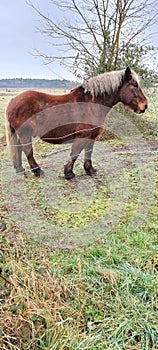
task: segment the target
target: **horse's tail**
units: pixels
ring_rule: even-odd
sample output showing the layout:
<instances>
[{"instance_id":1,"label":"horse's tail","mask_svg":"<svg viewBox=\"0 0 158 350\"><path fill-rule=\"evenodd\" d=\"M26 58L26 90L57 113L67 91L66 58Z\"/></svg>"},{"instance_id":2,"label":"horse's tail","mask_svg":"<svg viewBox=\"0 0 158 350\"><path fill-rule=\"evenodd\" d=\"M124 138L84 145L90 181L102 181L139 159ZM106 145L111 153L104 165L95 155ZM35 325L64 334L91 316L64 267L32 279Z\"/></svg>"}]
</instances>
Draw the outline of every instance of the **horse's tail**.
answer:
<instances>
[{"instance_id":1,"label":"horse's tail","mask_svg":"<svg viewBox=\"0 0 158 350\"><path fill-rule=\"evenodd\" d=\"M10 155L12 159L14 158L16 153L17 153L17 148L16 146L18 143L17 135L14 129L15 128L12 128L6 116L5 128L6 132L6 139L7 145Z\"/></svg>"},{"instance_id":2,"label":"horse's tail","mask_svg":"<svg viewBox=\"0 0 158 350\"><path fill-rule=\"evenodd\" d=\"M21 162L22 164L22 149L20 143L19 138L17 134L15 129L11 126L9 121L8 120L7 113L6 115L5 129L6 131L6 139L7 145L11 159L12 159L14 167L15 168L17 172L21 172L23 170L22 167Z\"/></svg>"}]
</instances>

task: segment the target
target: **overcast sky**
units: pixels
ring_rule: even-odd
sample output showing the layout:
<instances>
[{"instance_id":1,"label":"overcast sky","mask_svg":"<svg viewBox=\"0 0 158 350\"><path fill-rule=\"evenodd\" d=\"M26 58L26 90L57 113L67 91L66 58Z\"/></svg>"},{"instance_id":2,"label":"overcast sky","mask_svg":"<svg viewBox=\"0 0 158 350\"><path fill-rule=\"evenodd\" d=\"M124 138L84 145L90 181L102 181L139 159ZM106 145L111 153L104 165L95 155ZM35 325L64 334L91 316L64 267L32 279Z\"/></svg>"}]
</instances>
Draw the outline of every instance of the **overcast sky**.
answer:
<instances>
[{"instance_id":1,"label":"overcast sky","mask_svg":"<svg viewBox=\"0 0 158 350\"><path fill-rule=\"evenodd\" d=\"M0 0L0 79L5 78L21 77L42 78L47 78L51 79L58 78L65 78L70 80L74 78L68 71L55 62L50 67L42 65L42 59L33 57L33 49L36 48L43 49L47 47L41 34L37 32L36 28L38 24L39 19L36 13L26 2L26 0ZM51 12L53 10L49 0L34 0L33 3L45 11ZM158 46L158 31L155 25L154 44Z\"/></svg>"},{"instance_id":2,"label":"overcast sky","mask_svg":"<svg viewBox=\"0 0 158 350\"><path fill-rule=\"evenodd\" d=\"M38 48L43 50L47 46L42 35L38 32L36 28L38 24L39 18L36 13L26 2L26 0L0 0L0 79L5 78L19 77L44 78L54 79L55 78L65 78L70 80L74 77L68 71L56 63L53 63L51 67L44 66L41 59L33 57L34 48ZM50 8L52 9L52 5L50 6L49 0L33 0L34 4L38 4L40 8L46 10Z\"/></svg>"}]
</instances>

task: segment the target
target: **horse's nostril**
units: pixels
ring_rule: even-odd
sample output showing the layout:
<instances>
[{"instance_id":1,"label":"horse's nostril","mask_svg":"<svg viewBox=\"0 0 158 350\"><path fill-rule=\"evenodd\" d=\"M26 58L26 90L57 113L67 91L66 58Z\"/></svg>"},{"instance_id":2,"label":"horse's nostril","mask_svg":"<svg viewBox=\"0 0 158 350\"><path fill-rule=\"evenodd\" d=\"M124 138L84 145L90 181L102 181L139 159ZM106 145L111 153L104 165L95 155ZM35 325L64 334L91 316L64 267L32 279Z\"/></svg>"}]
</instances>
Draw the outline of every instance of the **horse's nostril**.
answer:
<instances>
[{"instance_id":1,"label":"horse's nostril","mask_svg":"<svg viewBox=\"0 0 158 350\"><path fill-rule=\"evenodd\" d=\"M148 106L146 103L145 107L145 111L148 107Z\"/></svg>"}]
</instances>

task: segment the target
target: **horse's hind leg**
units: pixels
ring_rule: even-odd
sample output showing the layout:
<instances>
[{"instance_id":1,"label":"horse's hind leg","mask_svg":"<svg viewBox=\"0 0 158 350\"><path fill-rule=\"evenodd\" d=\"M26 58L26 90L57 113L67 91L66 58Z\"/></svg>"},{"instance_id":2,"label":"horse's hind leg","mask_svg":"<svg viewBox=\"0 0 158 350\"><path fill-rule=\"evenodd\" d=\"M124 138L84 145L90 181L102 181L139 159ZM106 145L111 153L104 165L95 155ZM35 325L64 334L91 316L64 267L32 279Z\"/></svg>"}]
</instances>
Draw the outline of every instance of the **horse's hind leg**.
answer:
<instances>
[{"instance_id":1,"label":"horse's hind leg","mask_svg":"<svg viewBox=\"0 0 158 350\"><path fill-rule=\"evenodd\" d=\"M15 144L13 139L14 139L14 135L12 140L14 142L10 144L11 151L10 152L12 159L14 167L16 171L16 173L20 174L24 174L25 170L22 166L22 148L17 136L18 135L15 135L16 139L16 144Z\"/></svg>"},{"instance_id":2,"label":"horse's hind leg","mask_svg":"<svg viewBox=\"0 0 158 350\"><path fill-rule=\"evenodd\" d=\"M39 176L43 174L44 173L39 166L35 160L33 154L32 141L32 137L21 137L20 140L22 146L22 150L23 150L26 156L32 172L33 172L35 176Z\"/></svg>"},{"instance_id":3,"label":"horse's hind leg","mask_svg":"<svg viewBox=\"0 0 158 350\"><path fill-rule=\"evenodd\" d=\"M96 173L96 169L92 166L92 162L91 158L93 150L94 142L94 140L91 140L86 144L85 151L84 168L86 172L87 175L91 176Z\"/></svg>"},{"instance_id":4,"label":"horse's hind leg","mask_svg":"<svg viewBox=\"0 0 158 350\"><path fill-rule=\"evenodd\" d=\"M20 174L24 174L25 170L22 166L22 148L20 143L18 140L17 146L16 144L17 150L14 154L13 157L13 163L15 170L16 168L16 173Z\"/></svg>"},{"instance_id":5,"label":"horse's hind leg","mask_svg":"<svg viewBox=\"0 0 158 350\"><path fill-rule=\"evenodd\" d=\"M73 172L73 168L74 164L82 150L85 146L85 143L83 139L77 138L79 139L75 139L73 144L71 150L70 158L65 166L64 170L65 178L68 180L72 179L75 175Z\"/></svg>"}]
</instances>

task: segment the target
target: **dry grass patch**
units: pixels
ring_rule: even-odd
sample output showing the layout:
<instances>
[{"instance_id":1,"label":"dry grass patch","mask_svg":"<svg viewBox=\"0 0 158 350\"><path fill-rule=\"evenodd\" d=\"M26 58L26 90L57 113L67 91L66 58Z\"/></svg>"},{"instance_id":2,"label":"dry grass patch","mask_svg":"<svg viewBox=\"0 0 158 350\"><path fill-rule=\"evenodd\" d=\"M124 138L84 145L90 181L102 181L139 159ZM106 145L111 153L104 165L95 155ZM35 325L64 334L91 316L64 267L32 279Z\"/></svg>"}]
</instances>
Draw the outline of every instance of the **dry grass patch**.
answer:
<instances>
[{"instance_id":1,"label":"dry grass patch","mask_svg":"<svg viewBox=\"0 0 158 350\"><path fill-rule=\"evenodd\" d=\"M71 324L70 329L75 326L76 328L78 320L75 325L75 315L77 321L78 317L68 304L68 300L77 292L77 286L68 286L59 278L55 277L51 271L51 266L48 262L47 247L37 246L19 234L15 235L4 234L1 243L1 263L3 260L1 275L0 279L1 283L1 301L2 311L0 324L1 346L2 349L41 349L43 344L49 343L49 338L53 337L53 342L61 339L61 334L66 333L66 324ZM63 320L62 313L66 315Z\"/></svg>"}]
</instances>

